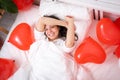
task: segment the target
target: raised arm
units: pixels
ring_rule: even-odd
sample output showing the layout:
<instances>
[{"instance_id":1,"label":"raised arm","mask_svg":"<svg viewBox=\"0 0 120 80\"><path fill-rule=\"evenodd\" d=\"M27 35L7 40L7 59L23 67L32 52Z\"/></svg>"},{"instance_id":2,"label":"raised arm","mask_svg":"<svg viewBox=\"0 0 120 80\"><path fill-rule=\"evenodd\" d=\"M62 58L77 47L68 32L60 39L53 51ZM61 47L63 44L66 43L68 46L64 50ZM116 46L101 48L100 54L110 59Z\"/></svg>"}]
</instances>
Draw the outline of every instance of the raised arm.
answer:
<instances>
[{"instance_id":1,"label":"raised arm","mask_svg":"<svg viewBox=\"0 0 120 80\"><path fill-rule=\"evenodd\" d=\"M65 20L67 21L67 27L66 25L67 29L66 42L65 43L66 47L70 47L69 48L74 46L75 42L75 31L74 18L70 16L66 16Z\"/></svg>"},{"instance_id":2,"label":"raised arm","mask_svg":"<svg viewBox=\"0 0 120 80\"><path fill-rule=\"evenodd\" d=\"M36 25L36 29L41 32L43 32L45 28L46 25L58 25L63 26L67 28L66 40L65 43L66 47L70 47L69 48L74 46L75 40L75 31L74 18L69 16L66 16L65 20L64 21L62 20L58 20L53 18L45 17L41 17L37 23Z\"/></svg>"},{"instance_id":3,"label":"raised arm","mask_svg":"<svg viewBox=\"0 0 120 80\"><path fill-rule=\"evenodd\" d=\"M36 29L41 32L43 32L45 28L46 25L57 25L66 26L67 24L65 21L59 20L53 18L45 17L41 17L37 23L36 25Z\"/></svg>"}]
</instances>

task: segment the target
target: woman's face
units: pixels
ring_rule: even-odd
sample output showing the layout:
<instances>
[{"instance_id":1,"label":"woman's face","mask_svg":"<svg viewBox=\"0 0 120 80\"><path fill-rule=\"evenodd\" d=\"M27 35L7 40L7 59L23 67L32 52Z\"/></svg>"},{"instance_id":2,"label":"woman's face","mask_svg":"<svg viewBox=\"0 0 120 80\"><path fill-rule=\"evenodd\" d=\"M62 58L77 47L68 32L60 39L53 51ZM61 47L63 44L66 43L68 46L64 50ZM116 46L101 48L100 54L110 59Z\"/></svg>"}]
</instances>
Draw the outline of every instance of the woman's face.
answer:
<instances>
[{"instance_id":1,"label":"woman's face","mask_svg":"<svg viewBox=\"0 0 120 80\"><path fill-rule=\"evenodd\" d=\"M50 25L46 25L45 29L45 33L49 40L51 41L57 39L59 34L59 27L55 26L57 25L52 26Z\"/></svg>"}]
</instances>

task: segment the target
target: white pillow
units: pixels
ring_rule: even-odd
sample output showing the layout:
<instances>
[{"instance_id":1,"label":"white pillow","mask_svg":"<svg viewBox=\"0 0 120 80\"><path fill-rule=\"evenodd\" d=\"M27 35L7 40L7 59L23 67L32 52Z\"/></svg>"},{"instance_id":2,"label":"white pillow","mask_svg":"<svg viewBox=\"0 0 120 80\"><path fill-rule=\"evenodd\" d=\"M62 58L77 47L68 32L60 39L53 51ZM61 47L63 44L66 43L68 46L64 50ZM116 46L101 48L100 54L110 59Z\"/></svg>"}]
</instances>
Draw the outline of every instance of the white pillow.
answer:
<instances>
[{"instance_id":1,"label":"white pillow","mask_svg":"<svg viewBox=\"0 0 120 80\"><path fill-rule=\"evenodd\" d=\"M54 15L60 18L60 19L64 19L65 16L68 15L74 16L75 20L75 23L74 21L76 28L76 32L78 36L77 46L84 40L88 32L88 30L91 24L92 20L91 16L92 12L92 10L88 10L87 8L74 5L64 3L56 1L52 1L46 0L48 1L42 0L40 3L39 12L40 16L47 15Z\"/></svg>"},{"instance_id":2,"label":"white pillow","mask_svg":"<svg viewBox=\"0 0 120 80\"><path fill-rule=\"evenodd\" d=\"M64 19L65 16L68 15L74 16L75 20L87 20L91 19L91 14L90 16L91 12L92 11L88 10L88 8L83 7L75 5L65 3L57 1L41 1L40 4L39 11L41 12L39 12L41 16L46 15L55 15L60 18L63 19Z\"/></svg>"},{"instance_id":3,"label":"white pillow","mask_svg":"<svg viewBox=\"0 0 120 80\"><path fill-rule=\"evenodd\" d=\"M76 46L79 46L80 43L81 45L81 43L85 38L87 35L91 25L92 21L90 20L81 20L79 21L75 21L74 23L76 27L76 33L78 36L78 38Z\"/></svg>"}]
</instances>

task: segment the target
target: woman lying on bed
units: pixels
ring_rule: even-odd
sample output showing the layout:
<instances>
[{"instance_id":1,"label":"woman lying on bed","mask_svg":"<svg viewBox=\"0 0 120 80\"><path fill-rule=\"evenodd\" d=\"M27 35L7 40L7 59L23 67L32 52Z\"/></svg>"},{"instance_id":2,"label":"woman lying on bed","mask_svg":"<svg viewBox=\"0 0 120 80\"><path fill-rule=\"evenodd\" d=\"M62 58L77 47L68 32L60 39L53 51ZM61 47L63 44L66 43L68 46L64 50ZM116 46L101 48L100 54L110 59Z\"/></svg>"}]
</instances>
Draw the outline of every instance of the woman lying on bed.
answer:
<instances>
[{"instance_id":1,"label":"woman lying on bed","mask_svg":"<svg viewBox=\"0 0 120 80\"><path fill-rule=\"evenodd\" d=\"M30 74L30 80L73 80L74 78L74 74L72 70L71 64L65 55L68 53L72 52L74 48L75 42L77 39L78 38L76 34L75 35L75 31L74 18L70 16L66 16L65 19L66 20L61 20L58 18L52 15L53 16L45 16L40 18L35 27L34 31L36 39L36 42L33 43L30 48L28 59L32 68L32 70Z\"/></svg>"}]
</instances>

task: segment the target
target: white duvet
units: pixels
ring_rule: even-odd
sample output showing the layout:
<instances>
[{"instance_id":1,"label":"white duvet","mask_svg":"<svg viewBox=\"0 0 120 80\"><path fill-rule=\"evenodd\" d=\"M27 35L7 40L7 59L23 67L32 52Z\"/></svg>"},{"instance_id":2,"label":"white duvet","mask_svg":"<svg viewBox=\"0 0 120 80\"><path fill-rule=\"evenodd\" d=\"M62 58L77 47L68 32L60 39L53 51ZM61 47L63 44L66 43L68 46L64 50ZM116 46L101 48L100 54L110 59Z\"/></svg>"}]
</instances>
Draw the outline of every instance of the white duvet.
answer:
<instances>
[{"instance_id":1,"label":"white duvet","mask_svg":"<svg viewBox=\"0 0 120 80\"><path fill-rule=\"evenodd\" d=\"M72 79L73 77L73 73L72 75L73 71L72 70L74 65L72 61L72 64L65 55L66 54L62 54L65 53L59 49L54 43L43 40L35 42L32 46L31 44L31 46L28 57L29 59L29 61L32 67L32 71L31 74L32 79L29 80L74 80Z\"/></svg>"},{"instance_id":2,"label":"white duvet","mask_svg":"<svg viewBox=\"0 0 120 80\"><path fill-rule=\"evenodd\" d=\"M9 80L17 80L15 79L20 80L93 80L93 78L91 74L88 69L87 69L81 65L77 65L73 58L70 54L62 54L64 53L60 50L59 50L57 46L51 42L46 43L46 41L42 40L40 41L38 41L32 44L29 52L28 53L28 58L26 62L27 63L22 64L19 69L15 72L15 74L10 77ZM85 76L87 77L84 77Z\"/></svg>"},{"instance_id":3,"label":"white duvet","mask_svg":"<svg viewBox=\"0 0 120 80\"><path fill-rule=\"evenodd\" d=\"M74 80L71 78L74 78L72 73L75 73L73 72L74 66L73 62L70 62L68 58L64 55L62 51L57 48L53 43L47 43L44 41L38 42L40 41L36 42L32 45L28 55L29 62L28 60L25 64L22 64L22 65L19 69L10 79L11 80L16 79L16 76L21 76L30 80L72 80L70 79ZM26 70L26 64L29 69L30 70ZM26 75L27 72L29 72L31 73ZM47 52L47 53L44 52L48 51ZM18 79L21 80L21 78ZM32 64L32 69L31 67ZM25 74L26 76L23 75ZM26 80L25 78L24 80Z\"/></svg>"},{"instance_id":4,"label":"white duvet","mask_svg":"<svg viewBox=\"0 0 120 80\"><path fill-rule=\"evenodd\" d=\"M50 42L47 43L46 41L42 40L40 41L38 41L32 44L30 49L27 54L28 54L27 61L21 65L17 71L16 71L14 75L9 78L9 80L17 80L15 79L20 80L93 80L93 78L87 69L86 69L82 66L80 65L78 66L71 55L70 57L70 54L63 54L63 50L62 52L54 43Z\"/></svg>"}]
</instances>

